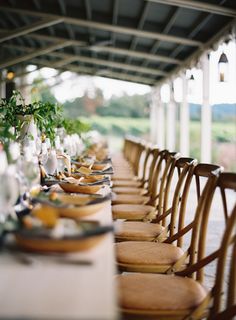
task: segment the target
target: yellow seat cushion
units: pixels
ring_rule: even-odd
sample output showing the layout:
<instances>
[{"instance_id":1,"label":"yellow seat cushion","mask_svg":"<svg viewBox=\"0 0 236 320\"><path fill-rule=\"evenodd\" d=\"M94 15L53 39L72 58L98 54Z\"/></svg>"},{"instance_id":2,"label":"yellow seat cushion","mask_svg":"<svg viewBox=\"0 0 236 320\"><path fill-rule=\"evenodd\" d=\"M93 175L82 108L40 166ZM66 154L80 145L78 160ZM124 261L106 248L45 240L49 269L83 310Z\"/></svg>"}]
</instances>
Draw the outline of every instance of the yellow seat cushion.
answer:
<instances>
[{"instance_id":1,"label":"yellow seat cushion","mask_svg":"<svg viewBox=\"0 0 236 320\"><path fill-rule=\"evenodd\" d=\"M125 241L127 242L122 242L115 244L116 250L117 261L121 263L147 265L171 265L175 263L184 253L182 249L174 245L170 244L153 242L137 241Z\"/></svg>"},{"instance_id":2,"label":"yellow seat cushion","mask_svg":"<svg viewBox=\"0 0 236 320\"><path fill-rule=\"evenodd\" d=\"M201 303L207 294L205 288L193 279L168 275L146 274L129 274L127 275L121 275L117 277L120 307L124 310L131 310L139 312L148 313L164 314L168 315L169 311L173 315L183 314L183 315L187 314Z\"/></svg>"},{"instance_id":3,"label":"yellow seat cushion","mask_svg":"<svg viewBox=\"0 0 236 320\"><path fill-rule=\"evenodd\" d=\"M136 195L122 194L116 194L112 200L112 204L144 204L148 202L149 198L150 197L140 195Z\"/></svg>"},{"instance_id":4,"label":"yellow seat cushion","mask_svg":"<svg viewBox=\"0 0 236 320\"><path fill-rule=\"evenodd\" d=\"M151 223L135 221L126 221L121 224L120 229L115 234L116 238L120 239L124 238L128 240L139 241L150 241L159 236L164 229L160 224L155 223Z\"/></svg>"},{"instance_id":5,"label":"yellow seat cushion","mask_svg":"<svg viewBox=\"0 0 236 320\"><path fill-rule=\"evenodd\" d=\"M132 180L136 178L135 175L128 173L130 172L125 173L127 172L122 172L120 173L116 173L112 176L112 180L130 180L128 179Z\"/></svg>"},{"instance_id":6,"label":"yellow seat cushion","mask_svg":"<svg viewBox=\"0 0 236 320\"><path fill-rule=\"evenodd\" d=\"M141 182L140 181L132 180L112 180L113 187L139 187L141 186Z\"/></svg>"},{"instance_id":7,"label":"yellow seat cushion","mask_svg":"<svg viewBox=\"0 0 236 320\"><path fill-rule=\"evenodd\" d=\"M146 218L151 212L154 212L155 208L155 207L149 205L145 205L139 204L141 205L127 204L122 204L118 205L113 205L112 208L112 214L114 219L118 219L137 220L142 220Z\"/></svg>"},{"instance_id":8,"label":"yellow seat cushion","mask_svg":"<svg viewBox=\"0 0 236 320\"><path fill-rule=\"evenodd\" d=\"M118 194L137 194L141 195L145 193L146 191L147 190L143 188L131 187L115 187L111 190L115 193Z\"/></svg>"}]
</instances>

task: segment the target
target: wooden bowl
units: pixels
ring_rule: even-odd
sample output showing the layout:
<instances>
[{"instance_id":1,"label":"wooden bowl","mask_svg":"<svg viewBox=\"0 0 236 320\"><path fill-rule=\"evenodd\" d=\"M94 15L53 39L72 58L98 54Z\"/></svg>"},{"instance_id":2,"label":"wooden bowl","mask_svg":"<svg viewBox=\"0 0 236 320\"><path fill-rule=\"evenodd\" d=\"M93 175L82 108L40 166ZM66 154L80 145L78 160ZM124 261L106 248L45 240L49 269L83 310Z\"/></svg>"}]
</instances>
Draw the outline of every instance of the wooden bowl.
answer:
<instances>
[{"instance_id":1,"label":"wooden bowl","mask_svg":"<svg viewBox=\"0 0 236 320\"><path fill-rule=\"evenodd\" d=\"M101 171L106 169L111 166L106 163L104 164L94 163L92 167L92 170L96 170Z\"/></svg>"},{"instance_id":2,"label":"wooden bowl","mask_svg":"<svg viewBox=\"0 0 236 320\"><path fill-rule=\"evenodd\" d=\"M27 237L20 234L16 234L15 236L17 244L22 248L28 251L45 252L59 252L63 253L70 252L84 251L90 249L98 244L104 237L104 235L98 235L91 237L80 239L54 239L31 237Z\"/></svg>"},{"instance_id":3,"label":"wooden bowl","mask_svg":"<svg viewBox=\"0 0 236 320\"><path fill-rule=\"evenodd\" d=\"M52 236L54 230L43 227L37 227L29 229L23 228L15 232L15 237L17 245L27 251L46 252L59 252L63 253L68 252L72 252L88 250L98 244L105 236L107 232L113 231L113 226L100 226L97 221L83 221L81 222L77 222L78 226L78 233L73 235L65 235L59 238ZM72 221L69 218L68 221Z\"/></svg>"},{"instance_id":4,"label":"wooden bowl","mask_svg":"<svg viewBox=\"0 0 236 320\"><path fill-rule=\"evenodd\" d=\"M85 186L77 184L71 183L65 183L61 182L63 183L59 183L60 186L65 192L70 193L81 193L90 194L94 194L100 190L103 186L101 185L97 185L91 186L87 185Z\"/></svg>"},{"instance_id":5,"label":"wooden bowl","mask_svg":"<svg viewBox=\"0 0 236 320\"><path fill-rule=\"evenodd\" d=\"M85 202L84 204L82 204L81 197L76 197L76 194L68 194L58 193L57 197L63 204L67 204L70 206L66 207L59 207L58 206L57 211L61 217L64 217L76 219L87 216L93 214L97 212L106 206L110 200L106 200L102 202L87 204L86 205L86 199L88 203L90 199L92 201L93 199L90 197L83 197Z\"/></svg>"}]
</instances>

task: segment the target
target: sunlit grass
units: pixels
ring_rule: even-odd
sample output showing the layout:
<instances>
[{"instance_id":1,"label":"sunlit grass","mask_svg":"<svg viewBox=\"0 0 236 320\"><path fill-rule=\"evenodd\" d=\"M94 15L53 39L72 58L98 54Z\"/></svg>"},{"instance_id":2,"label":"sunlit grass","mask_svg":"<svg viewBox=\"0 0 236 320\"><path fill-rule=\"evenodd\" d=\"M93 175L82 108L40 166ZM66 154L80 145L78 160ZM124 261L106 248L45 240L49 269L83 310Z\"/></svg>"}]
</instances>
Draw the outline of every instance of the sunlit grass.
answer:
<instances>
[{"instance_id":1,"label":"sunlit grass","mask_svg":"<svg viewBox=\"0 0 236 320\"><path fill-rule=\"evenodd\" d=\"M99 131L107 137L110 148L113 152L122 148L123 144L123 139L126 134L129 134L149 139L150 135L150 120L147 118L135 118L103 117L94 116L87 118L82 118L87 122L91 124L93 128ZM233 122L212 122L212 162L224 165L229 170L236 170L236 124ZM201 125L199 121L190 121L190 156L200 159ZM178 149L179 143L179 127L177 123L176 130L176 146ZM227 152L227 156L223 153Z\"/></svg>"}]
</instances>

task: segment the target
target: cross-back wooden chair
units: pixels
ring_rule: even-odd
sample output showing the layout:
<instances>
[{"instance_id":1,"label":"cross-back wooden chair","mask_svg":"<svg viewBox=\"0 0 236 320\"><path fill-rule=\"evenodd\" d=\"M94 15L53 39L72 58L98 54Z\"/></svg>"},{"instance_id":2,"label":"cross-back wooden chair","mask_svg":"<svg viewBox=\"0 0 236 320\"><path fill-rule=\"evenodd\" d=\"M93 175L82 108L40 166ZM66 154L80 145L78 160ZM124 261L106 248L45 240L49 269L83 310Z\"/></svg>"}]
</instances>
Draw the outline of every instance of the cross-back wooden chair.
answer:
<instances>
[{"instance_id":1,"label":"cross-back wooden chair","mask_svg":"<svg viewBox=\"0 0 236 320\"><path fill-rule=\"evenodd\" d=\"M236 208L235 204L230 215L227 206L227 202L222 198L224 209L227 214L227 220L221 243L217 250L205 256L205 246L204 241L199 236L195 263L181 271L177 271L174 275L146 274L130 274L118 276L118 283L120 290L120 304L122 312L124 316L122 319L149 319L196 320L200 319L217 320L233 320L236 315ZM202 203L202 218L199 222L201 226L202 232L201 236L204 232L203 227L209 214L212 203L213 196L218 188L225 194L228 190L232 190L236 191L236 173L222 173L219 178L208 183L208 195ZM208 264L212 263L217 258L217 265L214 284L210 290L204 286L203 270Z\"/></svg>"},{"instance_id":2,"label":"cross-back wooden chair","mask_svg":"<svg viewBox=\"0 0 236 320\"><path fill-rule=\"evenodd\" d=\"M199 199L195 210L195 214L189 223L185 225L186 212L185 208L187 201L181 202L178 220L177 231L166 239L157 239L164 242L131 241L125 241L116 244L117 263L120 271L138 272L169 273L185 267L189 258L190 264L195 263L195 252L199 235L202 230L206 233L206 229L204 225L200 229L200 224L202 217L202 208L206 200L212 192L217 175L222 170L219 166L208 164L198 164L194 170L194 179L197 183L197 196ZM191 234L190 243L187 250L183 251L183 240L187 240L187 234ZM200 181L200 178L207 178L206 182L204 181ZM185 189L182 196L186 196ZM204 188L199 188L204 184L205 184ZM203 233L200 237L204 238ZM189 184L186 188L190 188ZM207 216L203 218L207 220Z\"/></svg>"},{"instance_id":3,"label":"cross-back wooden chair","mask_svg":"<svg viewBox=\"0 0 236 320\"><path fill-rule=\"evenodd\" d=\"M156 161L152 167L153 172L149 181L148 188L148 192L146 196L138 195L117 195L113 202L112 211L114 219L139 220L151 220L155 217L156 213L156 205L158 201L160 182L160 178L162 181L167 178L167 173L173 162L175 162L179 155L175 153L171 153L166 150L164 150L160 152L157 151L157 157Z\"/></svg>"},{"instance_id":4,"label":"cross-back wooden chair","mask_svg":"<svg viewBox=\"0 0 236 320\"><path fill-rule=\"evenodd\" d=\"M113 160L112 158L113 164L119 166L123 165L127 166L128 165L128 161L130 153L129 152L131 146L131 149L134 142L130 137L125 137L124 141L123 148L122 152L117 154L113 155Z\"/></svg>"},{"instance_id":5,"label":"cross-back wooden chair","mask_svg":"<svg viewBox=\"0 0 236 320\"><path fill-rule=\"evenodd\" d=\"M112 202L113 205L118 204L144 204L150 201L151 198L153 193L152 194L153 188L153 182L155 178L156 174L155 176L156 168L155 170L156 164L155 162L153 167L153 164L150 169L150 178L147 187L148 191L146 195L134 194L136 195L130 194L116 194L113 199ZM157 151L155 151L154 150L155 156L155 158L157 153L157 158L156 162L160 161L157 159L162 158L162 153L161 151L159 155L159 151L157 148ZM162 159L166 161L167 163L167 155Z\"/></svg>"},{"instance_id":6,"label":"cross-back wooden chair","mask_svg":"<svg viewBox=\"0 0 236 320\"><path fill-rule=\"evenodd\" d=\"M175 232L177 217L180 211L181 210L185 210L189 189L194 172L194 169L197 163L196 159L190 158L180 158L175 160L170 167L168 172L166 171L160 184L159 199L157 207L157 215L151 222L137 221L124 221L116 233L115 237L117 242L124 241L161 241L168 236L172 236ZM174 174L177 174L177 177L173 178ZM171 193L171 189L173 189Z\"/></svg>"},{"instance_id":7,"label":"cross-back wooden chair","mask_svg":"<svg viewBox=\"0 0 236 320\"><path fill-rule=\"evenodd\" d=\"M149 145L147 145L144 150L143 153L143 161L140 159L142 162L139 166L139 176L140 178L130 180L117 180L113 181L113 185L112 188L113 192L117 193L118 194L140 194L144 192L145 182L146 184L149 173L148 171L150 171L148 165L152 159L153 157L154 150L158 150L155 148L153 148Z\"/></svg>"},{"instance_id":8,"label":"cross-back wooden chair","mask_svg":"<svg viewBox=\"0 0 236 320\"><path fill-rule=\"evenodd\" d=\"M138 174L139 164L142 153L145 149L145 144L140 141L135 141L131 143L129 152L130 152L129 160L128 164L124 164L123 161L120 165L115 163L114 164L114 169L115 173L113 177L112 176L112 180L121 180L136 179Z\"/></svg>"}]
</instances>

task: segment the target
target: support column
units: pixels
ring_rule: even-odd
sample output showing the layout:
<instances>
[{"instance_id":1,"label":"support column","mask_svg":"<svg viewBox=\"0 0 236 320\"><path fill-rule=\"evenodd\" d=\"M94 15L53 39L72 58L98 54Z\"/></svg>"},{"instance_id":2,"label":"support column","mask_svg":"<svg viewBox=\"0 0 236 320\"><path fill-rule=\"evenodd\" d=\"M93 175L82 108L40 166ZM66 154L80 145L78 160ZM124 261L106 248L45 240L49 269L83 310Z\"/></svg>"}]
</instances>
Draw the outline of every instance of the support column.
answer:
<instances>
[{"instance_id":1,"label":"support column","mask_svg":"<svg viewBox=\"0 0 236 320\"><path fill-rule=\"evenodd\" d=\"M167 121L166 140L166 145L167 149L171 151L175 151L175 144L176 140L175 138L176 132L175 127L176 129L176 104L174 98L174 91L173 82L171 82L170 85L170 100L168 104L167 105Z\"/></svg>"},{"instance_id":2,"label":"support column","mask_svg":"<svg viewBox=\"0 0 236 320\"><path fill-rule=\"evenodd\" d=\"M152 89L151 93L150 104L150 141L155 144L156 142L156 104L155 93L155 89Z\"/></svg>"},{"instance_id":3,"label":"support column","mask_svg":"<svg viewBox=\"0 0 236 320\"><path fill-rule=\"evenodd\" d=\"M211 120L212 122L211 115L211 108L209 100L209 58L208 54L204 54L201 60L202 69L203 73L203 99L201 111L201 162L205 162L207 163L211 162Z\"/></svg>"},{"instance_id":4,"label":"support column","mask_svg":"<svg viewBox=\"0 0 236 320\"><path fill-rule=\"evenodd\" d=\"M161 99L160 88L158 88L158 90L156 93L157 106L156 113L156 141L157 145L161 150L165 148L165 143L164 139L165 135L165 120L164 109L164 105Z\"/></svg>"},{"instance_id":5,"label":"support column","mask_svg":"<svg viewBox=\"0 0 236 320\"><path fill-rule=\"evenodd\" d=\"M186 78L186 76L184 72L182 75L182 102L180 108L180 151L181 155L188 157L189 155L189 107L187 95L188 95L188 81Z\"/></svg>"},{"instance_id":6,"label":"support column","mask_svg":"<svg viewBox=\"0 0 236 320\"><path fill-rule=\"evenodd\" d=\"M0 77L0 99L3 98L7 97L6 96L6 83L4 78L5 76L4 77L4 72L1 72Z\"/></svg>"},{"instance_id":7,"label":"support column","mask_svg":"<svg viewBox=\"0 0 236 320\"><path fill-rule=\"evenodd\" d=\"M156 144L160 149L164 149L164 136L165 134L164 129L165 131L164 107L163 103L161 100L160 87L155 87L157 88L153 88L152 92L151 101L151 115L150 113L151 119L151 126L152 142Z\"/></svg>"}]
</instances>

